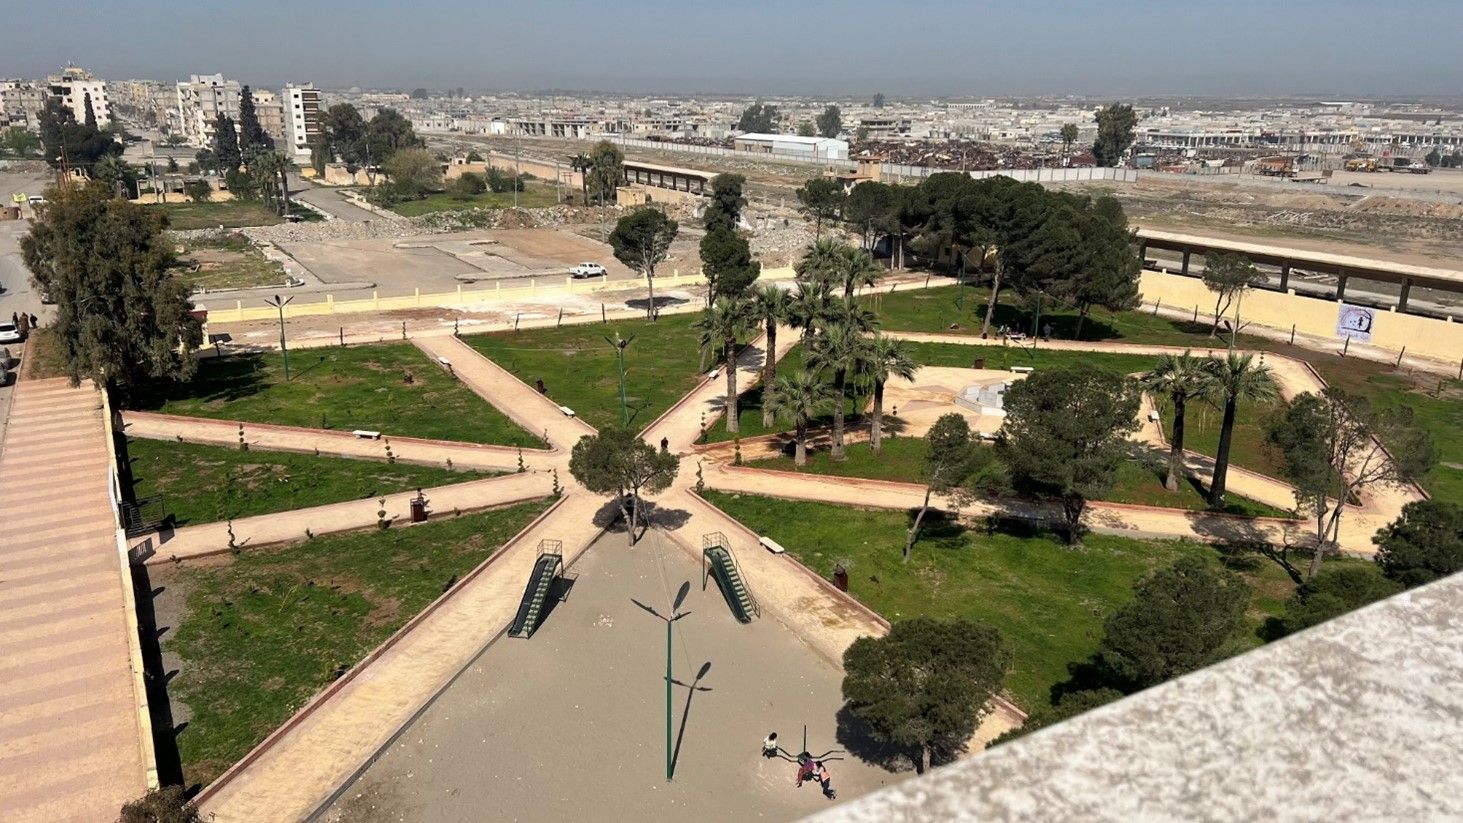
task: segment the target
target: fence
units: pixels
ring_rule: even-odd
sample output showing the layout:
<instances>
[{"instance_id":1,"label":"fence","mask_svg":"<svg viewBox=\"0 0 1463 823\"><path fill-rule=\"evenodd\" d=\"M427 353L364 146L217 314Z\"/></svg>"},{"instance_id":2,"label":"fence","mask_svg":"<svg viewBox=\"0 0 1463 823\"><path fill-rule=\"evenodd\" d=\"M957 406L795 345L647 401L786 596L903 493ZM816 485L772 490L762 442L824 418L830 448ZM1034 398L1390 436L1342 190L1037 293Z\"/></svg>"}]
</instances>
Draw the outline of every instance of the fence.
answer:
<instances>
[{"instance_id":1,"label":"fence","mask_svg":"<svg viewBox=\"0 0 1463 823\"><path fill-rule=\"evenodd\" d=\"M596 282L556 276L552 278L528 278L528 285L504 286L504 280L497 280L491 288L464 289L461 285L455 291L423 294L418 290L410 295L380 297L375 291L370 298L338 301L329 293L322 302L292 303L284 308L284 318L399 310L425 307L458 308L489 302L500 302L612 292L647 288L644 276L631 280ZM280 312L272 306L246 306L236 300L233 308L208 307L210 322L227 323L276 319ZM705 277L699 271L691 274L657 275L655 285L660 289L705 285ZM791 279L796 275L791 267L762 270L761 280Z\"/></svg>"}]
</instances>

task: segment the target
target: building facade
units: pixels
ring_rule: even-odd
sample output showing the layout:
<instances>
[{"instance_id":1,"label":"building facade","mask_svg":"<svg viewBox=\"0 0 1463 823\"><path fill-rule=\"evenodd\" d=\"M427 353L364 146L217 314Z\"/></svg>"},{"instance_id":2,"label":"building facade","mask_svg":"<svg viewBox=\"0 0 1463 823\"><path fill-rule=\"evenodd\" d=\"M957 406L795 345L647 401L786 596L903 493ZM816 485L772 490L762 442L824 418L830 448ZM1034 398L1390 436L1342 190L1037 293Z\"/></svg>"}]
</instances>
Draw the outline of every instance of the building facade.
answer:
<instances>
[{"instance_id":1,"label":"building facade","mask_svg":"<svg viewBox=\"0 0 1463 823\"><path fill-rule=\"evenodd\" d=\"M831 138L813 137L802 137L797 135L748 133L737 136L733 139L734 149L741 151L791 156L822 160L848 160L849 144L845 141Z\"/></svg>"},{"instance_id":2,"label":"building facade","mask_svg":"<svg viewBox=\"0 0 1463 823\"><path fill-rule=\"evenodd\" d=\"M192 145L200 147L210 147L214 138L214 121L221 114L238 121L241 88L237 81L227 79L221 74L207 75L191 75L188 81L181 81L176 84L177 96L178 127L184 138Z\"/></svg>"},{"instance_id":3,"label":"building facade","mask_svg":"<svg viewBox=\"0 0 1463 823\"><path fill-rule=\"evenodd\" d=\"M286 85L281 94L286 144L283 149L293 154L296 160L309 160L311 147L320 137L322 116L320 92L312 84Z\"/></svg>"},{"instance_id":4,"label":"building facade","mask_svg":"<svg viewBox=\"0 0 1463 823\"><path fill-rule=\"evenodd\" d=\"M111 123L111 110L105 81L96 78L86 70L68 65L61 73L47 78L46 85L47 93L70 109L78 123L85 121L86 104L89 99L98 128L104 128Z\"/></svg>"},{"instance_id":5,"label":"building facade","mask_svg":"<svg viewBox=\"0 0 1463 823\"><path fill-rule=\"evenodd\" d=\"M29 81L13 79L0 81L0 123L7 127L12 126L24 127L34 131L39 130L39 115L45 104L47 92L43 86Z\"/></svg>"},{"instance_id":6,"label":"building facade","mask_svg":"<svg viewBox=\"0 0 1463 823\"><path fill-rule=\"evenodd\" d=\"M251 88L251 95L254 103L256 115L262 129L278 146L286 140L285 122L283 108L280 96L271 90Z\"/></svg>"}]
</instances>

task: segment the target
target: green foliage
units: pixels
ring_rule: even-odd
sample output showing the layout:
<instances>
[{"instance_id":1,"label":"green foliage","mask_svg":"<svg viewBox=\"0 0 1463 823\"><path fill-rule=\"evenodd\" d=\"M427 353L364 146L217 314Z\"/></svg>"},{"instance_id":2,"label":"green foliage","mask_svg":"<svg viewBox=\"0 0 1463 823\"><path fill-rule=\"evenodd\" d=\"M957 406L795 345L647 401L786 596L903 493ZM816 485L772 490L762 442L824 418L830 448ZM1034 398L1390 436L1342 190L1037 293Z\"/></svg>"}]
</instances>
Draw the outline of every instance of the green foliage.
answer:
<instances>
[{"instance_id":1,"label":"green foliage","mask_svg":"<svg viewBox=\"0 0 1463 823\"><path fill-rule=\"evenodd\" d=\"M429 98L429 93L427 89L423 88L416 88L409 95L410 99L419 100L424 100Z\"/></svg>"},{"instance_id":2,"label":"green foliage","mask_svg":"<svg viewBox=\"0 0 1463 823\"><path fill-rule=\"evenodd\" d=\"M817 132L816 128L811 121L804 120L799 122L796 128L796 135L803 137L811 137L816 136Z\"/></svg>"},{"instance_id":3,"label":"green foliage","mask_svg":"<svg viewBox=\"0 0 1463 823\"><path fill-rule=\"evenodd\" d=\"M628 525L629 541L633 545L637 538L637 525L641 508L640 497L642 492L654 494L669 488L678 473L680 457L667 451L661 451L640 439L633 431L620 427L610 427L595 435L587 435L574 445L571 455L570 470L572 476L589 491L600 494L617 496L617 502Z\"/></svg>"},{"instance_id":4,"label":"green foliage","mask_svg":"<svg viewBox=\"0 0 1463 823\"><path fill-rule=\"evenodd\" d=\"M220 113L215 117L212 149L217 168L227 175L235 174L243 164L243 157L235 122L225 114Z\"/></svg>"},{"instance_id":5,"label":"green foliage","mask_svg":"<svg viewBox=\"0 0 1463 823\"><path fill-rule=\"evenodd\" d=\"M884 108L886 101L886 96L882 92L874 94L871 104L873 108Z\"/></svg>"},{"instance_id":6,"label":"green foliage","mask_svg":"<svg viewBox=\"0 0 1463 823\"><path fill-rule=\"evenodd\" d=\"M1279 621L1282 634L1290 634L1303 630L1392 595L1402 590L1402 586L1384 577L1373 567L1358 563L1349 563L1325 569L1299 587L1294 595L1286 602L1284 617Z\"/></svg>"},{"instance_id":7,"label":"green foliage","mask_svg":"<svg viewBox=\"0 0 1463 823\"><path fill-rule=\"evenodd\" d=\"M119 155L105 155L92 166L91 175L94 180L105 185L117 198L130 199L137 197L139 173L137 169L123 160Z\"/></svg>"},{"instance_id":8,"label":"green foliage","mask_svg":"<svg viewBox=\"0 0 1463 823\"><path fill-rule=\"evenodd\" d=\"M1213 326L1209 335L1216 335L1222 317L1244 291L1263 285L1267 282L1266 276L1255 267L1248 257L1233 253L1220 253L1206 257L1204 270L1201 277L1205 287L1216 295ZM1234 324L1233 332L1238 333L1238 324Z\"/></svg>"},{"instance_id":9,"label":"green foliage","mask_svg":"<svg viewBox=\"0 0 1463 823\"><path fill-rule=\"evenodd\" d=\"M647 307L647 318L655 320L659 312L654 297L654 278L656 266L665 259L679 229L678 223L652 206L635 211L620 218L608 239L616 258L624 264L644 274L649 284L650 298Z\"/></svg>"},{"instance_id":10,"label":"green foliage","mask_svg":"<svg viewBox=\"0 0 1463 823\"><path fill-rule=\"evenodd\" d=\"M764 401L776 416L786 420L794 426L796 434L795 447L795 458L797 466L802 466L806 461L806 440L808 423L835 402L832 388L819 377L806 370L796 370L789 374L780 375L776 378L775 389L770 399Z\"/></svg>"},{"instance_id":11,"label":"green foliage","mask_svg":"<svg viewBox=\"0 0 1463 823\"><path fill-rule=\"evenodd\" d=\"M719 228L736 231L739 226L741 214L747 202L743 192L745 177L739 174L722 173L713 178L711 194L703 217L705 229L709 232Z\"/></svg>"},{"instance_id":12,"label":"green foliage","mask_svg":"<svg viewBox=\"0 0 1463 823\"><path fill-rule=\"evenodd\" d=\"M817 117L817 124L818 134L826 138L836 138L842 130L841 112L838 106L830 104L826 106L823 112Z\"/></svg>"},{"instance_id":13,"label":"green foliage","mask_svg":"<svg viewBox=\"0 0 1463 823\"><path fill-rule=\"evenodd\" d=\"M263 129L258 118L250 86L246 85L241 88L239 106L239 146L242 153L247 156L252 151L269 151L274 149L274 140Z\"/></svg>"},{"instance_id":14,"label":"green foliage","mask_svg":"<svg viewBox=\"0 0 1463 823\"><path fill-rule=\"evenodd\" d=\"M205 180L193 180L184 184L184 192L193 203L207 203L211 198L213 190L212 186Z\"/></svg>"},{"instance_id":15,"label":"green foliage","mask_svg":"<svg viewBox=\"0 0 1463 823\"><path fill-rule=\"evenodd\" d=\"M1422 585L1463 570L1463 505L1435 500L1409 502L1396 520L1378 532L1376 542L1379 548L1375 560L1388 578L1408 587Z\"/></svg>"},{"instance_id":16,"label":"green foliage","mask_svg":"<svg viewBox=\"0 0 1463 823\"><path fill-rule=\"evenodd\" d=\"M1124 696L1122 692L1111 688L1100 688L1065 693L1053 704L1038 707L1029 713L1027 718L1021 726L1009 731L992 741L991 746L1003 744L1027 735L1120 699Z\"/></svg>"},{"instance_id":17,"label":"green foliage","mask_svg":"<svg viewBox=\"0 0 1463 823\"><path fill-rule=\"evenodd\" d=\"M1120 161L1123 154L1133 143L1137 117L1130 104L1115 103L1098 111L1095 117L1098 128L1097 138L1092 150L1099 166L1116 166Z\"/></svg>"},{"instance_id":18,"label":"green foliage","mask_svg":"<svg viewBox=\"0 0 1463 823\"><path fill-rule=\"evenodd\" d=\"M22 126L11 126L0 133L0 150L11 156L19 158L27 158L33 156L41 147L41 140L38 136Z\"/></svg>"},{"instance_id":19,"label":"green foliage","mask_svg":"<svg viewBox=\"0 0 1463 823\"><path fill-rule=\"evenodd\" d=\"M105 189L93 185L67 187L50 192L50 203L21 242L23 258L40 290L48 292L57 305L52 327L73 384L86 377L117 390L124 406L144 377L185 379L197 368L193 351L201 342L201 324L192 314L187 288L170 273L175 261L172 245L163 235L164 219L141 206L110 198Z\"/></svg>"},{"instance_id":20,"label":"green foliage","mask_svg":"<svg viewBox=\"0 0 1463 823\"><path fill-rule=\"evenodd\" d=\"M719 225L703 234L699 250L704 274L714 295L734 297L744 295L760 275L761 263L753 259L748 241L733 229Z\"/></svg>"},{"instance_id":21,"label":"green foliage","mask_svg":"<svg viewBox=\"0 0 1463 823\"><path fill-rule=\"evenodd\" d=\"M377 188L371 197L380 204L388 205L405 200L419 199L441 186L442 174L441 164L430 151L422 148L406 148L393 152L382 165L382 169L390 182Z\"/></svg>"},{"instance_id":22,"label":"green foliage","mask_svg":"<svg viewBox=\"0 0 1463 823\"><path fill-rule=\"evenodd\" d=\"M1001 633L991 625L965 619L943 620L916 618L895 622L885 638L858 637L844 653L843 664L846 673L841 692L855 715L868 724L873 735L880 741L919 750L921 757L921 771L927 770L935 758L949 759L961 752L982 717L989 711L988 700L1000 689L1013 658Z\"/></svg>"},{"instance_id":23,"label":"green foliage","mask_svg":"<svg viewBox=\"0 0 1463 823\"><path fill-rule=\"evenodd\" d=\"M1278 387L1268 367L1255 359L1253 354L1241 354L1230 350L1225 358L1210 359L1210 399L1224 407L1213 475L1210 486L1209 501L1212 508L1220 509L1224 506L1230 455L1239 403L1243 401L1266 403L1274 401L1279 395Z\"/></svg>"},{"instance_id":24,"label":"green foliage","mask_svg":"<svg viewBox=\"0 0 1463 823\"><path fill-rule=\"evenodd\" d=\"M799 210L805 215L815 220L815 238L821 238L821 226L825 220L830 221L840 219L845 198L842 186L834 179L827 177L813 177L795 192L800 204Z\"/></svg>"},{"instance_id":25,"label":"green foliage","mask_svg":"<svg viewBox=\"0 0 1463 823\"><path fill-rule=\"evenodd\" d=\"M1014 383L1005 393L1006 420L997 444L1017 489L1055 496L1061 501L1069 544L1078 540L1082 513L1088 500L1102 497L1114 484L1119 466L1128 452L1126 435L1138 428L1139 390L1130 378L1104 369L1067 366L1049 371L1038 370L1025 379Z\"/></svg>"},{"instance_id":26,"label":"green foliage","mask_svg":"<svg viewBox=\"0 0 1463 823\"><path fill-rule=\"evenodd\" d=\"M312 148L312 162L318 161L317 169L323 173L323 167L326 161L337 159L344 163L348 171L353 173L366 163L366 123L354 106L348 103L340 103L329 107L322 118L319 142L319 159Z\"/></svg>"},{"instance_id":27,"label":"green foliage","mask_svg":"<svg viewBox=\"0 0 1463 823\"><path fill-rule=\"evenodd\" d=\"M775 106L760 101L746 108L741 115L736 126L737 131L747 133L771 133L775 131L779 113Z\"/></svg>"},{"instance_id":28,"label":"green foliage","mask_svg":"<svg viewBox=\"0 0 1463 823\"><path fill-rule=\"evenodd\" d=\"M614 203L616 196L616 191L624 179L624 154L619 148L607 140L601 140L591 151L587 157L588 165L584 175L587 196L599 204Z\"/></svg>"},{"instance_id":29,"label":"green foliage","mask_svg":"<svg viewBox=\"0 0 1463 823\"><path fill-rule=\"evenodd\" d=\"M118 823L200 823L203 819L200 813L189 799L183 786L175 785L148 790L142 797L124 804L121 809Z\"/></svg>"},{"instance_id":30,"label":"green foliage","mask_svg":"<svg viewBox=\"0 0 1463 823\"><path fill-rule=\"evenodd\" d=\"M77 124L70 108L63 104L58 97L49 97L39 115L39 135L46 162L53 168L61 168L63 164L70 168L88 170L101 158L108 155L122 155L123 147L112 135L98 130L95 125Z\"/></svg>"},{"instance_id":31,"label":"green foliage","mask_svg":"<svg viewBox=\"0 0 1463 823\"><path fill-rule=\"evenodd\" d=\"M1184 471L1184 454L1188 402L1204 397L1210 391L1211 377L1207 359L1193 357L1188 349L1179 355L1168 353L1162 354L1151 370L1144 373L1139 380L1143 388L1161 399L1167 399L1172 411L1172 426L1169 439L1170 449L1165 487L1172 491L1178 490Z\"/></svg>"},{"instance_id":32,"label":"green foliage","mask_svg":"<svg viewBox=\"0 0 1463 823\"><path fill-rule=\"evenodd\" d=\"M486 160L478 151L469 151L465 158L467 163L482 163Z\"/></svg>"},{"instance_id":33,"label":"green foliage","mask_svg":"<svg viewBox=\"0 0 1463 823\"><path fill-rule=\"evenodd\" d=\"M898 202L894 186L876 181L864 181L853 187L843 205L843 219L857 228L866 247L878 234L890 232L895 224Z\"/></svg>"},{"instance_id":34,"label":"green foliage","mask_svg":"<svg viewBox=\"0 0 1463 823\"><path fill-rule=\"evenodd\" d=\"M1195 556L1182 556L1171 565L1147 576L1134 587L1134 599L1107 619L1099 656L1117 677L1135 689L1148 688L1226 657L1244 623L1250 596L1250 588L1233 573L1216 568Z\"/></svg>"},{"instance_id":35,"label":"green foliage","mask_svg":"<svg viewBox=\"0 0 1463 823\"><path fill-rule=\"evenodd\" d=\"M1071 148L1076 141L1079 135L1079 129L1077 125L1069 123L1063 125L1060 130L1061 137L1066 151L1070 152Z\"/></svg>"},{"instance_id":36,"label":"green foliage","mask_svg":"<svg viewBox=\"0 0 1463 823\"><path fill-rule=\"evenodd\" d=\"M416 135L409 120L394 109L381 108L366 125L363 136L365 160L370 164L386 166L397 154L406 150L424 150L425 142ZM427 152L427 157L432 158L435 164L435 157Z\"/></svg>"},{"instance_id":37,"label":"green foliage","mask_svg":"<svg viewBox=\"0 0 1463 823\"><path fill-rule=\"evenodd\" d=\"M461 175L453 182L450 188L450 193L454 198L466 200L486 192L488 187L482 175L468 172Z\"/></svg>"},{"instance_id":38,"label":"green foliage","mask_svg":"<svg viewBox=\"0 0 1463 823\"><path fill-rule=\"evenodd\" d=\"M753 302L742 296L722 296L716 297L712 305L704 309L694 328L698 331L700 348L703 352L720 350L720 358L727 382L727 396L732 400L727 406L725 416L727 431L734 433L739 431L738 418L739 394L737 390L737 340L751 333L759 325Z\"/></svg>"}]
</instances>

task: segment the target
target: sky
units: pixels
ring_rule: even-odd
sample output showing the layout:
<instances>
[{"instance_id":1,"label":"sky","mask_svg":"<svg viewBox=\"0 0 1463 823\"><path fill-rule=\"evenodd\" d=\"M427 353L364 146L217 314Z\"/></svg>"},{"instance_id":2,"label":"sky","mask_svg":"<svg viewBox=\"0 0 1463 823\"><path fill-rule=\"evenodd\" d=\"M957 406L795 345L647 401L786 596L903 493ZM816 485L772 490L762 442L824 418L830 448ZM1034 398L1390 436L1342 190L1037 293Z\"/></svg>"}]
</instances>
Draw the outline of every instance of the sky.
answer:
<instances>
[{"instance_id":1,"label":"sky","mask_svg":"<svg viewBox=\"0 0 1463 823\"><path fill-rule=\"evenodd\" d=\"M5 33L0 50L0 77L39 77L73 62L109 79L146 78L168 81L217 72L257 86L309 81L326 88L453 88L496 91L556 89L640 93L867 95L877 92L908 97L1042 95L1129 96L1149 95L1389 97L1463 96L1463 0L1222 0L885 0L742 0L614 0L416 0L410 3L379 0L74 0L62 5L6 0Z\"/></svg>"}]
</instances>

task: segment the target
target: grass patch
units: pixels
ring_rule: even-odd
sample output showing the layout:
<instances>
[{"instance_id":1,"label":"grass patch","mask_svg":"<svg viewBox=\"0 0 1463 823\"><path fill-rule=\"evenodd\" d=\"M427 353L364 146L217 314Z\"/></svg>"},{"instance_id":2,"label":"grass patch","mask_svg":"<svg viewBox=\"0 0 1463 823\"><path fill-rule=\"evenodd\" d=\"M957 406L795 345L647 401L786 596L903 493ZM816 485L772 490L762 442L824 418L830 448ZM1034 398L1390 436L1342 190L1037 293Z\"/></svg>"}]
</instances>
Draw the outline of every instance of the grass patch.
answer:
<instances>
[{"instance_id":1,"label":"grass patch","mask_svg":"<svg viewBox=\"0 0 1463 823\"><path fill-rule=\"evenodd\" d=\"M900 558L908 516L901 512L868 510L815 503L706 492L712 502L759 533L769 535L814 572L830 578L835 562L849 569L850 593L891 621L920 616L941 618L966 617L987 621L1001 629L1016 657L1005 688L1027 710L1048 702L1051 687L1068 679L1068 664L1087 660L1099 646L1104 618L1131 598L1132 584L1147 571L1188 553L1221 563L1219 554L1209 546L1187 541L1147 541L1107 535L1088 535L1081 550L1067 549L1055 535L974 531L941 521L926 527L907 565ZM1251 627L1236 645L1249 648L1262 643L1257 632L1294 588L1273 562L1245 562L1240 572L1257 592L1250 605Z\"/></svg>"},{"instance_id":2,"label":"grass patch","mask_svg":"<svg viewBox=\"0 0 1463 823\"><path fill-rule=\"evenodd\" d=\"M230 200L199 203L188 202L157 204L147 204L146 208L162 211L168 217L168 228L175 230L188 230L201 229L275 225L283 222L282 218L259 201Z\"/></svg>"},{"instance_id":3,"label":"grass patch","mask_svg":"<svg viewBox=\"0 0 1463 823\"><path fill-rule=\"evenodd\" d=\"M194 289L210 290L278 285L284 283L285 273L282 264L268 259L243 235L236 232L227 232L208 237L198 237L181 241L179 278L186 282Z\"/></svg>"},{"instance_id":4,"label":"grass patch","mask_svg":"<svg viewBox=\"0 0 1463 823\"><path fill-rule=\"evenodd\" d=\"M413 217L431 213L482 208L499 209L514 207L514 192L486 192L466 199L444 193L433 194L419 200L404 201L391 206L391 210L404 216ZM518 208L546 208L556 205L557 197L553 188L537 185L528 185L524 191L518 193Z\"/></svg>"},{"instance_id":5,"label":"grass patch","mask_svg":"<svg viewBox=\"0 0 1463 823\"><path fill-rule=\"evenodd\" d=\"M206 784L232 765L321 689L331 683L543 511L548 501L535 501L488 512L387 531L372 530L322 537L279 549L246 552L220 566L189 565L155 572L154 582L180 589L186 597L186 612L164 646L183 660L179 673L169 687L173 697L186 705L192 717L177 740L187 780Z\"/></svg>"},{"instance_id":6,"label":"grass patch","mask_svg":"<svg viewBox=\"0 0 1463 823\"><path fill-rule=\"evenodd\" d=\"M140 393L139 408L182 415L349 431L363 429L392 435L538 448L544 444L435 364L409 342L339 348L298 350L290 356L291 381L284 381L282 356L276 353L230 357L202 363L194 379L185 383L156 383Z\"/></svg>"},{"instance_id":7,"label":"grass patch","mask_svg":"<svg viewBox=\"0 0 1463 823\"><path fill-rule=\"evenodd\" d=\"M553 402L573 408L577 415L598 429L621 423L617 354L606 338L614 339L616 332L635 341L625 350L626 396L631 426L638 429L647 425L698 384L713 362L709 355L703 364L695 330L696 315L663 316L658 322L630 321L463 336L463 341L528 384L542 379Z\"/></svg>"},{"instance_id":8,"label":"grass patch","mask_svg":"<svg viewBox=\"0 0 1463 823\"><path fill-rule=\"evenodd\" d=\"M179 526L285 511L337 502L373 498L401 491L469 481L491 474L475 471L461 472L438 467L283 452L251 450L247 452L224 446L141 439L128 439L134 494L139 498L160 495Z\"/></svg>"},{"instance_id":9,"label":"grass patch","mask_svg":"<svg viewBox=\"0 0 1463 823\"><path fill-rule=\"evenodd\" d=\"M911 437L889 438L886 434L881 454L875 456L867 442L849 444L845 447L846 459L841 462L833 461L826 450L811 451L806 466L799 471L789 455L746 462L749 467L805 472L821 475L854 477L922 484L926 449L923 438ZM1206 510L1206 503L1202 488L1194 482L1182 484L1178 492L1169 493L1162 485L1166 468L1165 455L1154 454L1151 462L1136 457L1121 464L1115 486L1102 497L1103 501L1196 511ZM1246 516L1288 517L1288 512L1230 493L1227 497L1226 512Z\"/></svg>"},{"instance_id":10,"label":"grass patch","mask_svg":"<svg viewBox=\"0 0 1463 823\"><path fill-rule=\"evenodd\" d=\"M787 419L775 418L771 427L763 426L763 408L764 386L760 383L741 393L739 409L740 437L747 438L793 431L793 427ZM862 420L862 412L868 403L868 396L859 394L851 381L848 386L845 404L846 426L851 427ZM800 343L788 351L778 363L778 375L790 374L804 367L803 351ZM735 437L726 430L725 421L723 417L711 424L699 442L707 443L732 441ZM809 421L811 427L832 426L833 414L829 411ZM831 383L831 374L826 379Z\"/></svg>"},{"instance_id":11,"label":"grass patch","mask_svg":"<svg viewBox=\"0 0 1463 823\"><path fill-rule=\"evenodd\" d=\"M45 326L31 331L24 345L8 344L13 356L22 360L17 371L23 370L28 379L44 379L68 376L69 372L58 341L56 328L50 326Z\"/></svg>"}]
</instances>

